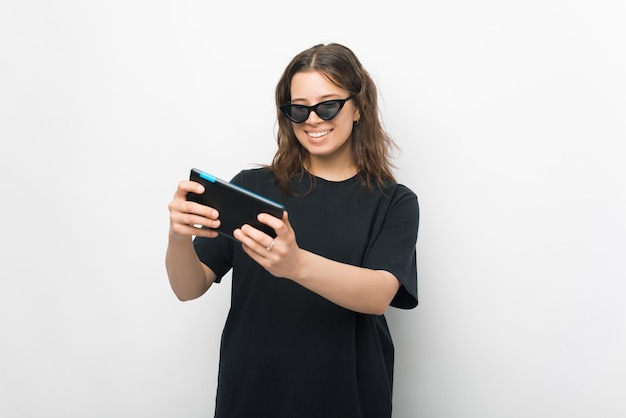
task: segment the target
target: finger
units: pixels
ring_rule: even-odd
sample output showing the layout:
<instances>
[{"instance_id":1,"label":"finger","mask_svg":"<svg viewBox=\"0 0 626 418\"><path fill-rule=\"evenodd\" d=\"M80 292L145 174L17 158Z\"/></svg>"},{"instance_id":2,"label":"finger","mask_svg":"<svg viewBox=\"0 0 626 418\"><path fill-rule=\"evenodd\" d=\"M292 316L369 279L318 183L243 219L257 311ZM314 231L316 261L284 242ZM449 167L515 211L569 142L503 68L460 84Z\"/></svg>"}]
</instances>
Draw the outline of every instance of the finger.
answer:
<instances>
[{"instance_id":1,"label":"finger","mask_svg":"<svg viewBox=\"0 0 626 418\"><path fill-rule=\"evenodd\" d=\"M182 223L191 224L192 222L181 218L181 216L199 216L213 221L219 219L219 213L216 209L183 199L179 198L174 198L174 200L169 203L168 207L170 214L171 221L176 221ZM199 222L201 224L207 226L216 227L212 225L208 225L203 222ZM195 219L193 223L198 223Z\"/></svg>"},{"instance_id":2,"label":"finger","mask_svg":"<svg viewBox=\"0 0 626 418\"><path fill-rule=\"evenodd\" d=\"M251 250L260 255L265 255L268 251L267 249L273 241L271 237L263 232L247 224L238 229L234 230L234 237Z\"/></svg>"},{"instance_id":3,"label":"finger","mask_svg":"<svg viewBox=\"0 0 626 418\"><path fill-rule=\"evenodd\" d=\"M185 201L184 206L182 212L185 213L197 215L208 218L212 220L218 220L219 216L219 212L215 209L211 207L195 202L189 201Z\"/></svg>"},{"instance_id":4,"label":"finger","mask_svg":"<svg viewBox=\"0 0 626 418\"><path fill-rule=\"evenodd\" d=\"M217 229L221 225L221 221L219 219L206 217L207 216L192 214L183 215L184 219L182 223L196 227L205 227L213 229Z\"/></svg>"},{"instance_id":5,"label":"finger","mask_svg":"<svg viewBox=\"0 0 626 418\"><path fill-rule=\"evenodd\" d=\"M267 247L271 241L271 237L264 232L248 224L244 224L240 229L244 237L262 245L265 242Z\"/></svg>"},{"instance_id":6,"label":"finger","mask_svg":"<svg viewBox=\"0 0 626 418\"><path fill-rule=\"evenodd\" d=\"M174 202L170 204L170 222L174 224L179 224L193 226L202 226L210 228L218 228L221 223L217 215L219 215L215 209L204 207L202 205L194 204L195 206L188 204L194 202L185 202L181 204L177 204Z\"/></svg>"},{"instance_id":7,"label":"finger","mask_svg":"<svg viewBox=\"0 0 626 418\"><path fill-rule=\"evenodd\" d=\"M204 186L198 182L186 180L179 182L176 194L181 196L186 197L186 194L190 192L198 194L203 194L205 190Z\"/></svg>"},{"instance_id":8,"label":"finger","mask_svg":"<svg viewBox=\"0 0 626 418\"><path fill-rule=\"evenodd\" d=\"M282 219L276 218L275 216L265 213L261 213L256 217L260 222L272 228L278 233L280 229L284 228L285 226L289 227L287 212L285 211L283 215Z\"/></svg>"},{"instance_id":9,"label":"finger","mask_svg":"<svg viewBox=\"0 0 626 418\"><path fill-rule=\"evenodd\" d=\"M178 223L171 223L171 230L175 235L192 236L198 236L210 238L214 238L218 236L218 232L212 229Z\"/></svg>"}]
</instances>

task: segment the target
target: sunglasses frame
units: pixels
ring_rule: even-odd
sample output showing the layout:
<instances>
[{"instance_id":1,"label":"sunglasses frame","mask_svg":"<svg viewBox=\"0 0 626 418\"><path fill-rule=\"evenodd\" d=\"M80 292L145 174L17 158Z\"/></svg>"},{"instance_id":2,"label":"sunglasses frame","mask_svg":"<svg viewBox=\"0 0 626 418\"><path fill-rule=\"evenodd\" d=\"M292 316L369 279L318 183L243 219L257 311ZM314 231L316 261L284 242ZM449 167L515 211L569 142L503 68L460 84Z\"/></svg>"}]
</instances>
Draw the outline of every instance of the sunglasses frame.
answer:
<instances>
[{"instance_id":1,"label":"sunglasses frame","mask_svg":"<svg viewBox=\"0 0 626 418\"><path fill-rule=\"evenodd\" d=\"M295 123L304 123L309 117L313 110L319 118L326 121L332 120L334 118L339 114L346 102L354 98L354 96L350 96L345 99L336 99L323 101L312 106L309 106L297 104L284 104L279 107L280 111L290 120ZM328 104L329 103L339 103L339 107L336 112L332 116L328 117L323 117L317 113L317 108L322 105ZM292 107L297 107L301 109L305 109L307 112L306 118L303 120L297 120L293 118L290 114L289 109Z\"/></svg>"}]
</instances>

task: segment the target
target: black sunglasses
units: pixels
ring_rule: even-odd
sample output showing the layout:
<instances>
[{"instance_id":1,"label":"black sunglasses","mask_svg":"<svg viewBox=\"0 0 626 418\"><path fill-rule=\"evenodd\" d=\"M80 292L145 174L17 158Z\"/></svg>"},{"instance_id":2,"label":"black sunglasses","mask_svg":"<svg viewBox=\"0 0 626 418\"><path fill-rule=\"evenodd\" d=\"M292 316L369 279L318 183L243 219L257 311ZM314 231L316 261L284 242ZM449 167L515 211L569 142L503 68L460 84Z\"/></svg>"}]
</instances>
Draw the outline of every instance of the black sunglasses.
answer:
<instances>
[{"instance_id":1,"label":"black sunglasses","mask_svg":"<svg viewBox=\"0 0 626 418\"><path fill-rule=\"evenodd\" d=\"M338 115L345 103L353 98L353 95L345 99L341 99L324 101L312 106L308 106L296 104L284 104L279 107L282 113L292 121L296 123L302 123L306 121L313 110L321 119L328 121L332 119Z\"/></svg>"}]
</instances>

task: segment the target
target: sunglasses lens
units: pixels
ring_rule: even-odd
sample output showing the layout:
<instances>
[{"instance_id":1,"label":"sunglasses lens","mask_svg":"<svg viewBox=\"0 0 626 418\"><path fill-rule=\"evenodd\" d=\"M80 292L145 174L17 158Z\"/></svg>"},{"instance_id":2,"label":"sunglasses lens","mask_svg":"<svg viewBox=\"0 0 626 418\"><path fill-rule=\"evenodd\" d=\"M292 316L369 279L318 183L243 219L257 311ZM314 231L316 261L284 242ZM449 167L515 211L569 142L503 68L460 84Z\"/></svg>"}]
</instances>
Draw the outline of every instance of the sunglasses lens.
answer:
<instances>
[{"instance_id":1,"label":"sunglasses lens","mask_svg":"<svg viewBox=\"0 0 626 418\"><path fill-rule=\"evenodd\" d=\"M329 120L336 116L341 108L343 104L339 101L327 101L329 102L322 103L317 107L316 112L320 118L325 120Z\"/></svg>"},{"instance_id":2,"label":"sunglasses lens","mask_svg":"<svg viewBox=\"0 0 626 418\"><path fill-rule=\"evenodd\" d=\"M309 115L309 111L306 106L296 105L290 105L287 110L289 117L294 121L298 123L304 122L308 119Z\"/></svg>"}]
</instances>

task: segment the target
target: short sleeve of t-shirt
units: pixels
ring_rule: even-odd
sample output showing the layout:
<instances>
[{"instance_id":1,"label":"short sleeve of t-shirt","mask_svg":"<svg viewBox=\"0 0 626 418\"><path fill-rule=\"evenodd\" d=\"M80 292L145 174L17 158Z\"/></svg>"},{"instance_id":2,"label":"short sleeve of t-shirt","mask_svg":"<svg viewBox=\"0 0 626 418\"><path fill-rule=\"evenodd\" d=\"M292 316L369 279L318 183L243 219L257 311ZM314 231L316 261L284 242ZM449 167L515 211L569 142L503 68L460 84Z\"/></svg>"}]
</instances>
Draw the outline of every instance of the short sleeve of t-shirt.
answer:
<instances>
[{"instance_id":1,"label":"short sleeve of t-shirt","mask_svg":"<svg viewBox=\"0 0 626 418\"><path fill-rule=\"evenodd\" d=\"M201 262L208 266L216 275L216 283L220 282L222 278L232 268L233 241L225 236L220 235L215 238L196 237L194 240L194 246L197 254Z\"/></svg>"},{"instance_id":2,"label":"short sleeve of t-shirt","mask_svg":"<svg viewBox=\"0 0 626 418\"><path fill-rule=\"evenodd\" d=\"M418 303L417 286L416 245L419 221L419 209L417 197L410 189L402 185L396 185L392 198L385 214L374 219L375 227L378 233L373 239L364 261L364 267L388 271L394 275L401 283L400 289L391 303L393 307L408 309L415 307Z\"/></svg>"}]
</instances>

